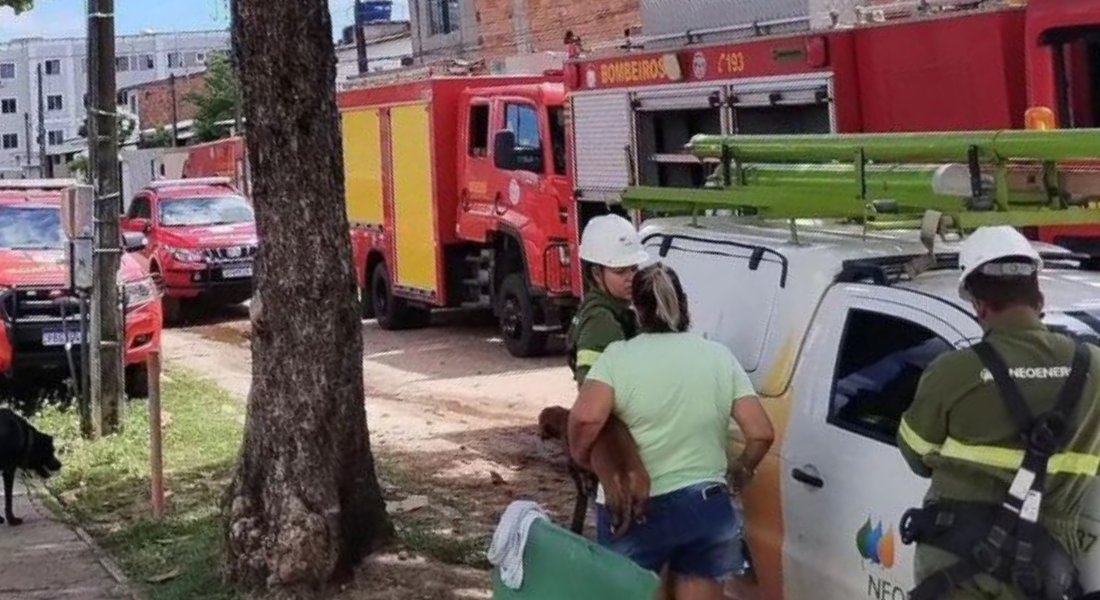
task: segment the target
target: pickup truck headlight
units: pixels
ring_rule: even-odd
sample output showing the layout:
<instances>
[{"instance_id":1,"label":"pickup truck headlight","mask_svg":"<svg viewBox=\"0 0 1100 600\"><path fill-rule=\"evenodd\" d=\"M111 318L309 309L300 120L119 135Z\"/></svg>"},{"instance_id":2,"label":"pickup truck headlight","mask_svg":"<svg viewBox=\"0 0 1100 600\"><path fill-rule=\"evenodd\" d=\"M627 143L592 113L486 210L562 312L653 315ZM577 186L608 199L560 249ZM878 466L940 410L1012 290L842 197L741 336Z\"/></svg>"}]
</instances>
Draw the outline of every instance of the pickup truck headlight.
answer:
<instances>
[{"instance_id":1,"label":"pickup truck headlight","mask_svg":"<svg viewBox=\"0 0 1100 600\"><path fill-rule=\"evenodd\" d=\"M126 300L126 306L128 309L155 300L159 295L159 291L156 284L151 277L146 277L135 281L127 283L124 288L124 292Z\"/></svg>"},{"instance_id":2,"label":"pickup truck headlight","mask_svg":"<svg viewBox=\"0 0 1100 600\"><path fill-rule=\"evenodd\" d=\"M165 247L165 250L176 260L181 262L196 263L204 262L205 258L203 254L199 251L191 249L174 248L170 247Z\"/></svg>"}]
</instances>

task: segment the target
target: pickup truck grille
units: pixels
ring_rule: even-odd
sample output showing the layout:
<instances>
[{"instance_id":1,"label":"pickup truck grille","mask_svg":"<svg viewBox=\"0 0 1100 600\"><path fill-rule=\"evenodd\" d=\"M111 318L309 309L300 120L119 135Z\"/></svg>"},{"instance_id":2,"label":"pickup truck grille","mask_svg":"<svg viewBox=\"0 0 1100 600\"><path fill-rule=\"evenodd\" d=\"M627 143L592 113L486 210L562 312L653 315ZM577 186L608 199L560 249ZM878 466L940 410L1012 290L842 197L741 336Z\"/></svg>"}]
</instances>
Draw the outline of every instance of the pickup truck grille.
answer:
<instances>
[{"instance_id":1,"label":"pickup truck grille","mask_svg":"<svg viewBox=\"0 0 1100 600\"><path fill-rule=\"evenodd\" d=\"M70 291L56 288L14 288L4 293L0 298L0 307L3 319L8 322L48 322L60 320L63 316L69 320L79 315L79 306L76 298ZM70 300L68 306L62 307L62 297Z\"/></svg>"},{"instance_id":2,"label":"pickup truck grille","mask_svg":"<svg viewBox=\"0 0 1100 600\"><path fill-rule=\"evenodd\" d=\"M208 262L217 263L233 261L238 261L253 258L257 251L257 247L248 245L214 248L208 248L203 251L204 255Z\"/></svg>"}]
</instances>

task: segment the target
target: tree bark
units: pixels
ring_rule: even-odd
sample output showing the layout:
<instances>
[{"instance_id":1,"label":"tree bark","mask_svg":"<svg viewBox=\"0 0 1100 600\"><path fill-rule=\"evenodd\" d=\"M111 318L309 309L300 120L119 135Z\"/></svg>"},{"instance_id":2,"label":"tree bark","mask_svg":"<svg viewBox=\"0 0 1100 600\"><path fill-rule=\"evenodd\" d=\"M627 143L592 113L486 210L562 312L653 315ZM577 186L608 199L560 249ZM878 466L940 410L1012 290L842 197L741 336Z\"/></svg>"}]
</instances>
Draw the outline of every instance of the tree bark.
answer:
<instances>
[{"instance_id":1,"label":"tree bark","mask_svg":"<svg viewBox=\"0 0 1100 600\"><path fill-rule=\"evenodd\" d=\"M233 42L244 100L247 150L252 163L253 193L259 238L252 309L252 379L244 438L236 473L223 501L227 579L238 587L280 598L313 598L330 583L350 574L363 557L392 539L393 534L375 472L365 414L361 330L344 193L343 157L334 87L335 59L329 10L322 0L236 0L233 9Z\"/></svg>"}]
</instances>

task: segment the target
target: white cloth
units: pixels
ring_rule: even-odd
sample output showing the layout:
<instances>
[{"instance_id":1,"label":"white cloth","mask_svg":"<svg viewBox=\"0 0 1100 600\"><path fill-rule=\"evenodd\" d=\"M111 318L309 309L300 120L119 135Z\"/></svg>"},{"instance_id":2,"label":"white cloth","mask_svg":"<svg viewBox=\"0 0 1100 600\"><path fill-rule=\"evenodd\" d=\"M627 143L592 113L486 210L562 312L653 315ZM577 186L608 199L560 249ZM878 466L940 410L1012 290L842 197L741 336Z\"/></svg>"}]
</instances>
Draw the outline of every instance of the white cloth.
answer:
<instances>
[{"instance_id":1,"label":"white cloth","mask_svg":"<svg viewBox=\"0 0 1100 600\"><path fill-rule=\"evenodd\" d=\"M523 575L523 555L531 525L538 519L548 519L547 513L533 501L514 501L507 508L501 518L495 531L487 554L489 562L499 569L501 581L510 589L517 589L522 585Z\"/></svg>"}]
</instances>

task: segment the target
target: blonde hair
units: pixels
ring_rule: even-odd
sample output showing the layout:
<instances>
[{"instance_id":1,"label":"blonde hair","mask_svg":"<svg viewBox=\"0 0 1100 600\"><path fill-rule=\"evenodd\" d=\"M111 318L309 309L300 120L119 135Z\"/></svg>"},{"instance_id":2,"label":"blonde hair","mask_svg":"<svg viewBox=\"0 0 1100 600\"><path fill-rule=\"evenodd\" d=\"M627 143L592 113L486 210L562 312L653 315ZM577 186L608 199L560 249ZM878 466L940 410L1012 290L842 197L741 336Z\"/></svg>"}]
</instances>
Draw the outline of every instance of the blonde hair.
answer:
<instances>
[{"instance_id":1,"label":"blonde hair","mask_svg":"<svg viewBox=\"0 0 1100 600\"><path fill-rule=\"evenodd\" d=\"M690 324L686 298L675 271L661 263L638 271L633 282L633 302L638 313L640 327L644 330L653 331L683 332L687 330Z\"/></svg>"}]
</instances>

